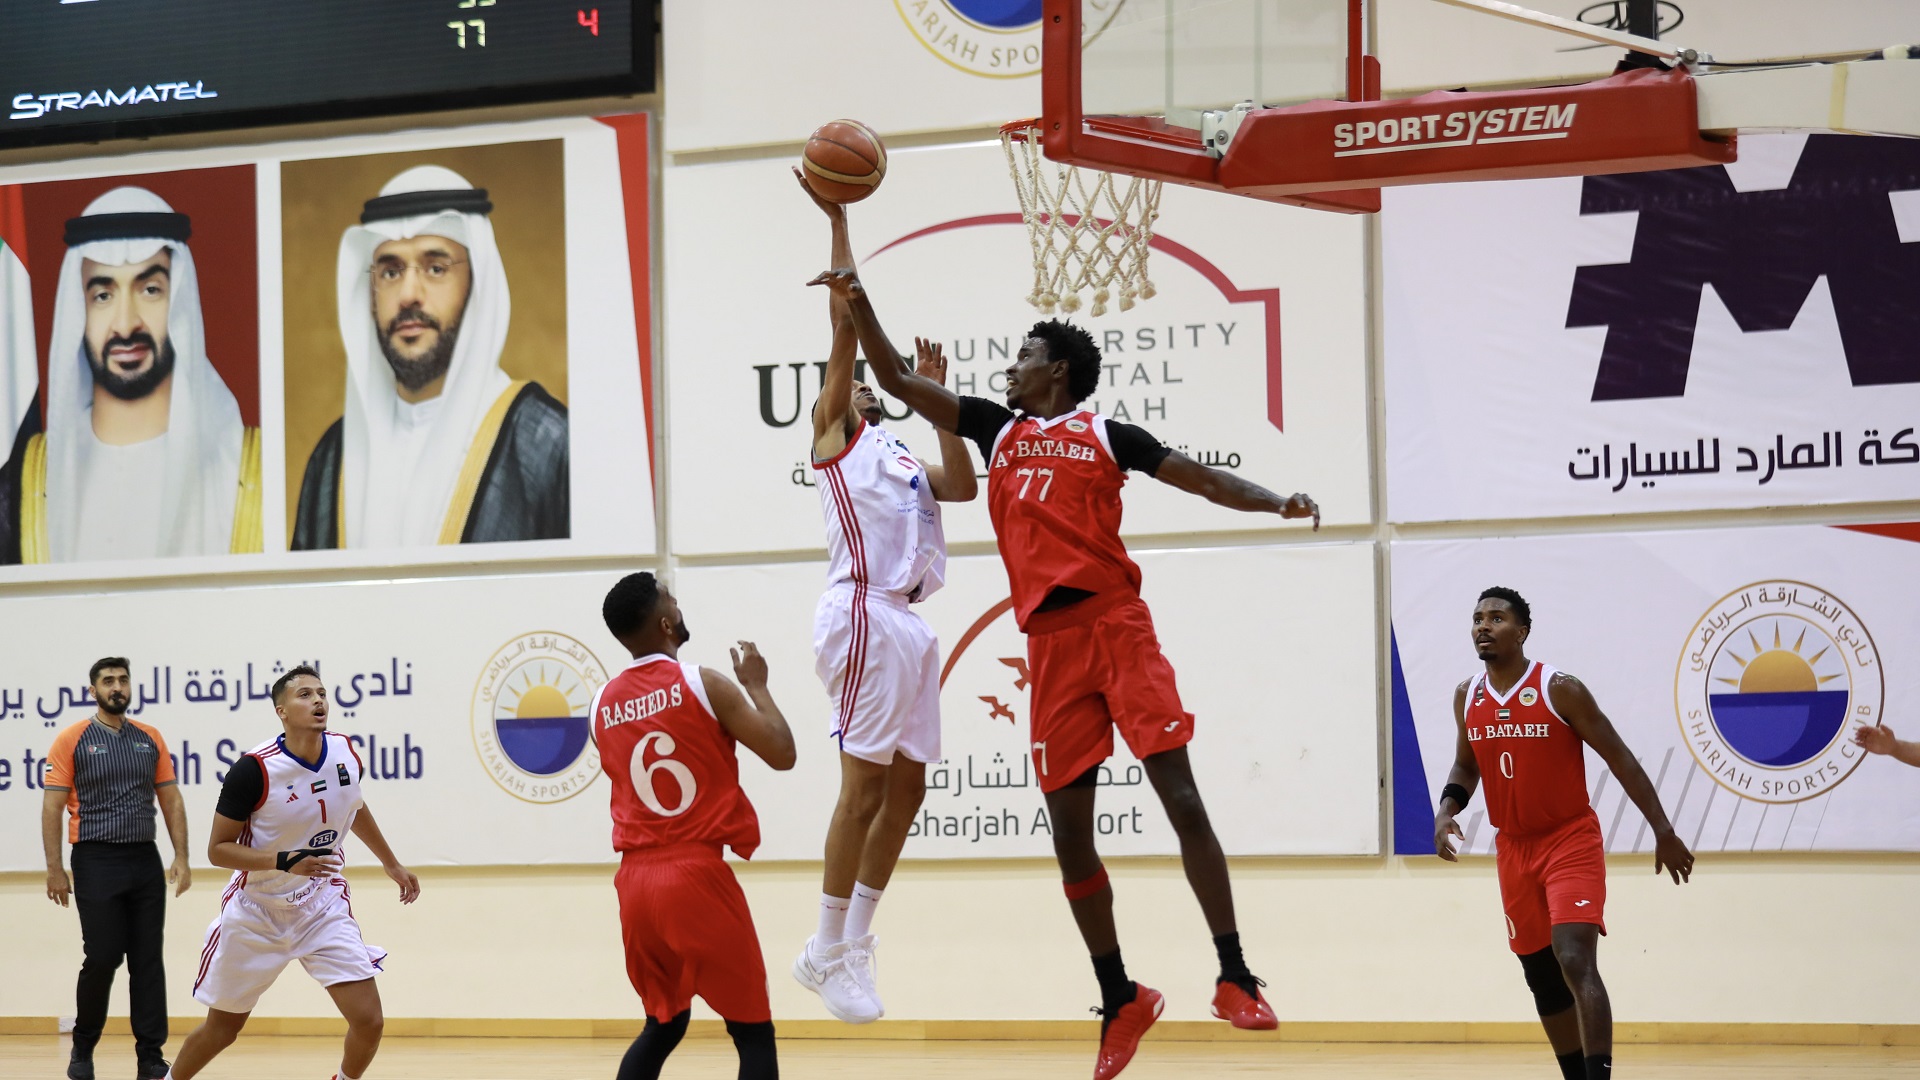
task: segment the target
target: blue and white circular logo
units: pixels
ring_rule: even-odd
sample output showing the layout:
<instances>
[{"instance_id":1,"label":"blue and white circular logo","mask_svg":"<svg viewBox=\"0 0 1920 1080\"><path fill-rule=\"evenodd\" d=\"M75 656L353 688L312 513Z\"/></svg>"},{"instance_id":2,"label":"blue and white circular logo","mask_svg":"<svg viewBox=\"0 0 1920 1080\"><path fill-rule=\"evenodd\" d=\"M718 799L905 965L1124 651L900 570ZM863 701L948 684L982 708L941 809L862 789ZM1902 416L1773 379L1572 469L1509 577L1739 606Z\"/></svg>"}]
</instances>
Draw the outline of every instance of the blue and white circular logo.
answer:
<instances>
[{"instance_id":1,"label":"blue and white circular logo","mask_svg":"<svg viewBox=\"0 0 1920 1080\"><path fill-rule=\"evenodd\" d=\"M1041 0L894 0L897 9L916 38L937 57L959 70L984 77L1013 78L1035 75L1041 66Z\"/></svg>"},{"instance_id":2,"label":"blue and white circular logo","mask_svg":"<svg viewBox=\"0 0 1920 1080\"><path fill-rule=\"evenodd\" d=\"M1879 724L1884 702L1882 665L1868 629L1845 603L1817 586L1790 580L1769 580L1744 586L1717 601L1693 628L1680 659L1676 681L1676 708L1683 735L1697 763L1723 787L1744 798L1767 803L1797 803L1826 793L1850 775L1865 756L1849 737L1856 728Z\"/></svg>"},{"instance_id":3,"label":"blue and white circular logo","mask_svg":"<svg viewBox=\"0 0 1920 1080\"><path fill-rule=\"evenodd\" d=\"M567 800L588 787L601 770L598 752L590 736L592 700L607 677L606 668L582 642L560 633L544 632L522 635L500 648L488 661L477 681L470 714L476 753L490 776L508 793L529 802L552 803Z\"/></svg>"}]
</instances>

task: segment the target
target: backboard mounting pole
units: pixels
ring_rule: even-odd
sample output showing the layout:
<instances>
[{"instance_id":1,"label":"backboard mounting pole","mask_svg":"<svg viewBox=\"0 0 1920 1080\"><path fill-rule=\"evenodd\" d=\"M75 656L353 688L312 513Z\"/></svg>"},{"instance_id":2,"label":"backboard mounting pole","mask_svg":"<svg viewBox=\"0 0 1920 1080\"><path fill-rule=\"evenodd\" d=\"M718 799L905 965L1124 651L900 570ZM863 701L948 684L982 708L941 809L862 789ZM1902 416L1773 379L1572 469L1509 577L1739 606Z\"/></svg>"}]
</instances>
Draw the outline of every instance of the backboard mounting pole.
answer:
<instances>
[{"instance_id":1,"label":"backboard mounting pole","mask_svg":"<svg viewBox=\"0 0 1920 1080\"><path fill-rule=\"evenodd\" d=\"M1698 51L1651 37L1614 30L1529 9L1499 0L1436 0L1441 3L1579 37L1584 39L1682 63L1693 63L1711 59Z\"/></svg>"}]
</instances>

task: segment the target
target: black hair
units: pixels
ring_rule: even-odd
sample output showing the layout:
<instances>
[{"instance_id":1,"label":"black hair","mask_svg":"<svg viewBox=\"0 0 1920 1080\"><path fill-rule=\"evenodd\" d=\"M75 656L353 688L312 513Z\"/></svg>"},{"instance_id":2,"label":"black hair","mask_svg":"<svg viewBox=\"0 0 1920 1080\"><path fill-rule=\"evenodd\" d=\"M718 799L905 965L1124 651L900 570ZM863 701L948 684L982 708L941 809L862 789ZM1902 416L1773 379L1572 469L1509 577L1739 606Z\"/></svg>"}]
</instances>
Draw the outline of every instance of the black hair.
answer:
<instances>
[{"instance_id":1,"label":"black hair","mask_svg":"<svg viewBox=\"0 0 1920 1080\"><path fill-rule=\"evenodd\" d=\"M1478 600L1496 599L1504 601L1512 608L1522 625L1531 627L1530 608L1526 600L1516 591L1508 587L1496 586L1485 589L1479 596Z\"/></svg>"},{"instance_id":2,"label":"black hair","mask_svg":"<svg viewBox=\"0 0 1920 1080\"><path fill-rule=\"evenodd\" d=\"M317 680L321 679L319 671L315 668L307 664L300 664L282 674L271 686L271 699L276 706L281 704L283 693L292 680L299 676L310 676Z\"/></svg>"},{"instance_id":3,"label":"black hair","mask_svg":"<svg viewBox=\"0 0 1920 1080\"><path fill-rule=\"evenodd\" d=\"M1047 320L1034 324L1028 336L1041 339L1047 345L1047 358L1051 361L1065 360L1068 364L1068 392L1075 404L1082 402L1098 389L1102 366L1102 355L1090 333L1082 327L1057 320Z\"/></svg>"},{"instance_id":4,"label":"black hair","mask_svg":"<svg viewBox=\"0 0 1920 1080\"><path fill-rule=\"evenodd\" d=\"M638 572L625 576L609 590L603 602L603 618L607 627L616 639L623 641L641 629L644 622L653 612L658 603L659 591L657 580L651 572Z\"/></svg>"},{"instance_id":5,"label":"black hair","mask_svg":"<svg viewBox=\"0 0 1920 1080\"><path fill-rule=\"evenodd\" d=\"M89 672L89 685L97 683L100 673L104 670L116 668L123 669L131 673L131 666L127 658L110 656L101 658L93 663Z\"/></svg>"}]
</instances>

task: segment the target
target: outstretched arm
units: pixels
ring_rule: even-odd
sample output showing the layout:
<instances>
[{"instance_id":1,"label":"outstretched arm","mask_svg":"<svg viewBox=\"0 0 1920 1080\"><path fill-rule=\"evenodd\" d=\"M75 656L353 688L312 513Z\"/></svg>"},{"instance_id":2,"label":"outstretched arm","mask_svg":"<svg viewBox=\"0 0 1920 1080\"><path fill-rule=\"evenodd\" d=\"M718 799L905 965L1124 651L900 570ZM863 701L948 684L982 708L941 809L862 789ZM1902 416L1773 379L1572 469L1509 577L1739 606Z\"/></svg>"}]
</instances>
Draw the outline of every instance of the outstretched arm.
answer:
<instances>
[{"instance_id":1,"label":"outstretched arm","mask_svg":"<svg viewBox=\"0 0 1920 1080\"><path fill-rule=\"evenodd\" d=\"M1297 493L1283 498L1265 488L1227 472L1205 466L1177 451L1170 451L1153 475L1163 482L1222 506L1239 511L1273 513L1289 519L1312 517L1315 531L1320 527L1320 509L1308 495Z\"/></svg>"},{"instance_id":2,"label":"outstretched arm","mask_svg":"<svg viewBox=\"0 0 1920 1080\"><path fill-rule=\"evenodd\" d=\"M1549 701L1553 708L1583 740L1598 753L1655 832L1655 874L1666 870L1677 884L1689 878L1695 857L1677 835L1661 804L1658 794L1645 772L1582 682L1571 675L1555 672L1548 686Z\"/></svg>"},{"instance_id":3,"label":"outstretched arm","mask_svg":"<svg viewBox=\"0 0 1920 1080\"><path fill-rule=\"evenodd\" d=\"M907 404L941 431L954 432L959 425L959 397L942 385L908 370L900 352L894 348L878 321L856 271L851 267L830 269L810 281L809 285L822 285L848 302L857 336L875 380L886 393Z\"/></svg>"},{"instance_id":4,"label":"outstretched arm","mask_svg":"<svg viewBox=\"0 0 1920 1080\"><path fill-rule=\"evenodd\" d=\"M1920 742L1899 740L1891 728L1883 725L1858 728L1854 734L1854 742L1871 753L1890 756L1896 760L1911 766L1920 766Z\"/></svg>"},{"instance_id":5,"label":"outstretched arm","mask_svg":"<svg viewBox=\"0 0 1920 1080\"><path fill-rule=\"evenodd\" d=\"M782 713L767 689L768 666L753 642L742 641L730 653L740 688L717 671L701 668L702 681L719 723L736 740L760 757L775 770L785 771L795 766L796 754L792 733Z\"/></svg>"},{"instance_id":6,"label":"outstretched arm","mask_svg":"<svg viewBox=\"0 0 1920 1080\"><path fill-rule=\"evenodd\" d=\"M966 502L976 498L978 487L966 439L952 432L936 428L941 454L941 463L937 466L922 465L928 475L929 486L936 499L943 502ZM921 338L915 338L917 360L915 374L945 386L947 362L941 345Z\"/></svg>"},{"instance_id":7,"label":"outstretched arm","mask_svg":"<svg viewBox=\"0 0 1920 1080\"><path fill-rule=\"evenodd\" d=\"M421 892L418 878L398 861L385 839L369 807L363 804L356 814L350 831L367 846L368 850L378 859L388 876L400 886L400 897L403 904L411 904Z\"/></svg>"},{"instance_id":8,"label":"outstretched arm","mask_svg":"<svg viewBox=\"0 0 1920 1080\"><path fill-rule=\"evenodd\" d=\"M832 294L829 301L829 313L833 331L831 347L821 393L813 412L813 455L820 460L832 458L844 449L848 436L845 423L851 401L857 338L850 311L844 298ZM820 198L806 182L799 169L795 168L794 173L802 188L829 219L831 231L832 267L852 269L853 265L844 207Z\"/></svg>"},{"instance_id":9,"label":"outstretched arm","mask_svg":"<svg viewBox=\"0 0 1920 1080\"><path fill-rule=\"evenodd\" d=\"M1434 840L1437 854L1444 860L1457 862L1457 854L1449 836L1465 838L1455 819L1461 813L1477 788L1480 778L1479 768L1466 733L1464 712L1468 682L1462 682L1456 689L1454 704L1457 734L1456 757L1437 807ZM1464 796L1450 790L1457 788Z\"/></svg>"}]
</instances>

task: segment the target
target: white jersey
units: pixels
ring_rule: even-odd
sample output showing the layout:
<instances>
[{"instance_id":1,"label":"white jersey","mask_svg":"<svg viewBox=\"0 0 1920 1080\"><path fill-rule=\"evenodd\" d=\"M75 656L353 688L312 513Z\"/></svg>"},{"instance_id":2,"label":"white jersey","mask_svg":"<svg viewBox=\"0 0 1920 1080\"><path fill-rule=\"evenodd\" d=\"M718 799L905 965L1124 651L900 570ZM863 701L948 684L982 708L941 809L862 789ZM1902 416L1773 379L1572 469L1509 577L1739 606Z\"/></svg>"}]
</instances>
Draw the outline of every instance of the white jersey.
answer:
<instances>
[{"instance_id":1,"label":"white jersey","mask_svg":"<svg viewBox=\"0 0 1920 1080\"><path fill-rule=\"evenodd\" d=\"M319 761L309 765L286 751L283 736L264 742L246 753L261 763L265 781L260 803L248 818L237 842L251 848L276 852L302 848L323 848L344 855L344 841L363 800L364 767L348 737L326 731ZM329 881L276 870L236 872L229 885L228 896L239 891L256 900L291 904L300 902Z\"/></svg>"},{"instance_id":2,"label":"white jersey","mask_svg":"<svg viewBox=\"0 0 1920 1080\"><path fill-rule=\"evenodd\" d=\"M844 584L887 592L918 602L943 586L946 552L940 514L924 468L904 445L886 430L863 421L843 451L831 459L814 462L815 478L822 502L830 558L829 587Z\"/></svg>"}]
</instances>

